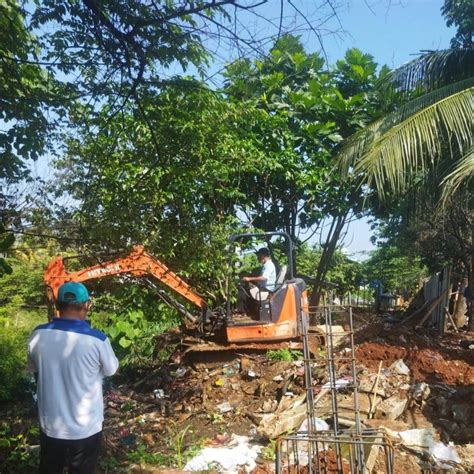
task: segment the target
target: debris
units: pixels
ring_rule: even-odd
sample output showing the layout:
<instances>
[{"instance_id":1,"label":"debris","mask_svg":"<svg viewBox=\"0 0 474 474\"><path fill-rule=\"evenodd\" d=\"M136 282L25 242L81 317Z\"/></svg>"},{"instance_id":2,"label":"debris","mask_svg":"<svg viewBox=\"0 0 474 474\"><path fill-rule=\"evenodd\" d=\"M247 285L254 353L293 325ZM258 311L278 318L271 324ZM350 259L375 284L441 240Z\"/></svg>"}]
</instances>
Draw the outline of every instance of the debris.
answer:
<instances>
[{"instance_id":1,"label":"debris","mask_svg":"<svg viewBox=\"0 0 474 474\"><path fill-rule=\"evenodd\" d=\"M377 406L375 414L375 419L383 419L394 420L398 418L405 410L409 399L399 399L398 395L394 395L381 403Z\"/></svg>"},{"instance_id":2,"label":"debris","mask_svg":"<svg viewBox=\"0 0 474 474\"><path fill-rule=\"evenodd\" d=\"M269 439L274 439L284 433L295 429L301 425L303 420L307 418L307 409L304 402L307 395L303 394L295 399L290 399L283 397L275 413L271 414L267 414L263 416L257 430L259 434ZM321 399L330 392L328 389L323 389L316 397L314 403L314 408L315 414L320 418L324 418L330 414L330 399L321 404Z\"/></svg>"},{"instance_id":3,"label":"debris","mask_svg":"<svg viewBox=\"0 0 474 474\"><path fill-rule=\"evenodd\" d=\"M399 359L390 366L389 369L390 370L395 373L401 375L406 375L406 376L410 375L410 370L407 365L406 365L402 359Z\"/></svg>"},{"instance_id":4,"label":"debris","mask_svg":"<svg viewBox=\"0 0 474 474\"><path fill-rule=\"evenodd\" d=\"M388 385L387 377L382 374L380 375L380 379L377 387L375 387L376 377L378 377L374 374L368 374L358 377L359 383L358 388L359 392L374 393L378 395L383 397L387 397L387 393L384 387Z\"/></svg>"},{"instance_id":5,"label":"debris","mask_svg":"<svg viewBox=\"0 0 474 474\"><path fill-rule=\"evenodd\" d=\"M278 375L276 376L272 379L272 380L276 382L280 382L284 380L282 375Z\"/></svg>"},{"instance_id":6,"label":"debris","mask_svg":"<svg viewBox=\"0 0 474 474\"><path fill-rule=\"evenodd\" d=\"M224 386L224 381L220 378L219 378L214 381L214 385L217 387L221 387Z\"/></svg>"},{"instance_id":7,"label":"debris","mask_svg":"<svg viewBox=\"0 0 474 474\"><path fill-rule=\"evenodd\" d=\"M216 408L218 409L220 413L225 413L229 412L233 410L233 408L229 402L227 401L224 402L218 405L217 406Z\"/></svg>"},{"instance_id":8,"label":"debris","mask_svg":"<svg viewBox=\"0 0 474 474\"><path fill-rule=\"evenodd\" d=\"M196 456L189 461L184 467L184 471L200 472L204 471L208 471L212 469L218 472L237 473L243 469L247 472L251 472L256 466L256 460L263 446L255 445L250 445L248 437L242 436L232 435L229 447L206 447Z\"/></svg>"},{"instance_id":9,"label":"debris","mask_svg":"<svg viewBox=\"0 0 474 474\"><path fill-rule=\"evenodd\" d=\"M266 400L263 405L262 410L265 413L270 413L274 412L278 405L277 401L275 400Z\"/></svg>"},{"instance_id":10,"label":"debris","mask_svg":"<svg viewBox=\"0 0 474 474\"><path fill-rule=\"evenodd\" d=\"M426 429L413 429L401 432L395 433L400 437L402 444L406 447L416 451L429 451L434 443L435 429L431 428Z\"/></svg>"},{"instance_id":11,"label":"debris","mask_svg":"<svg viewBox=\"0 0 474 474\"><path fill-rule=\"evenodd\" d=\"M323 325L310 326L310 330L322 334L327 338L332 332L332 343L336 348L340 343L344 341L347 335L346 331L345 331L343 326L336 325L332 325L327 327L323 323Z\"/></svg>"},{"instance_id":12,"label":"debris","mask_svg":"<svg viewBox=\"0 0 474 474\"><path fill-rule=\"evenodd\" d=\"M421 402L425 400L429 397L431 391L429 385L424 382L423 382L416 384L413 391L413 397L415 401Z\"/></svg>"},{"instance_id":13,"label":"debris","mask_svg":"<svg viewBox=\"0 0 474 474\"><path fill-rule=\"evenodd\" d=\"M375 396L375 399L369 395L371 394L363 393L358 393L358 401L359 411L362 418L367 418L370 412L374 410L382 401L381 397ZM354 394L352 394L347 398L346 398L337 404L341 415L345 418L354 419L354 409L355 405ZM346 413L350 411L350 414Z\"/></svg>"},{"instance_id":14,"label":"debris","mask_svg":"<svg viewBox=\"0 0 474 474\"><path fill-rule=\"evenodd\" d=\"M256 378L256 373L254 371L250 370L247 371L247 376L252 379L255 378Z\"/></svg>"},{"instance_id":15,"label":"debris","mask_svg":"<svg viewBox=\"0 0 474 474\"><path fill-rule=\"evenodd\" d=\"M327 422L320 418L313 418L313 426L315 427L316 431L326 431L330 429L329 424L328 426ZM303 434L308 433L308 426L309 422L308 418L306 418L301 425L298 431L298 434Z\"/></svg>"},{"instance_id":16,"label":"debris","mask_svg":"<svg viewBox=\"0 0 474 474\"><path fill-rule=\"evenodd\" d=\"M454 447L450 445L448 446L441 442L434 442L429 451L429 452L440 468L445 469L449 469L453 467L453 463L458 465L461 461Z\"/></svg>"}]
</instances>

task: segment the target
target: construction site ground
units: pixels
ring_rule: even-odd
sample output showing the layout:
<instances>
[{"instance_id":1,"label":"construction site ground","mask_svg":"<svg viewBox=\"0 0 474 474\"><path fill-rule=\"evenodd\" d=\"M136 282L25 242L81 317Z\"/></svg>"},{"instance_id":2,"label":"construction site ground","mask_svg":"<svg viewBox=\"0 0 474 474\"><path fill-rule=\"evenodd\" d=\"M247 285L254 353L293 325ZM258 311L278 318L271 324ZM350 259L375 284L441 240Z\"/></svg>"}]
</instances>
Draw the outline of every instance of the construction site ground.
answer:
<instances>
[{"instance_id":1,"label":"construction site ground","mask_svg":"<svg viewBox=\"0 0 474 474\"><path fill-rule=\"evenodd\" d=\"M244 436L261 448L251 473L274 472L275 439L269 439L268 431L278 425L271 418L277 410L282 414L305 395L302 361L273 360L265 353L230 351L224 354L208 354L196 360L176 352L168 362L150 367L144 367L131 374L119 376L111 380L105 396L106 414L100 472L182 472L187 463L205 447L223 447L235 445L237 435ZM438 472L474 472L474 350L460 346L460 341L473 339L473 334L464 333L449 333L441 337L430 331L387 322L385 317L355 310L354 314L356 362L361 389L361 412L365 426L386 429L395 451L394 473ZM412 448L398 438L396 433L433 428L436 439L454 447L460 461L450 466L433 464L426 452ZM13 433L24 433L37 424L33 403L26 401L1 407L0 420L11 427ZM401 415L380 415L372 404L376 398L379 403L395 397L405 402ZM8 446L0 445L0 472L30 472L26 466L8 461ZM316 360L313 373L316 394L328 379L324 365ZM341 390L340 406L348 412L340 417L350 419L350 394ZM401 359L410 370L407 376L388 369ZM30 433L25 451L38 451L38 437ZM383 456L377 456L371 472L386 472ZM372 384L380 368L382 364L377 390ZM222 472L222 467L214 464L207 471ZM337 351L344 353L346 341L341 340ZM337 377L344 377L347 369L342 365ZM330 401L322 397L321 406L326 406ZM236 472L247 472L243 464ZM290 352L296 360L298 353ZM322 407L321 417L326 416Z\"/></svg>"}]
</instances>

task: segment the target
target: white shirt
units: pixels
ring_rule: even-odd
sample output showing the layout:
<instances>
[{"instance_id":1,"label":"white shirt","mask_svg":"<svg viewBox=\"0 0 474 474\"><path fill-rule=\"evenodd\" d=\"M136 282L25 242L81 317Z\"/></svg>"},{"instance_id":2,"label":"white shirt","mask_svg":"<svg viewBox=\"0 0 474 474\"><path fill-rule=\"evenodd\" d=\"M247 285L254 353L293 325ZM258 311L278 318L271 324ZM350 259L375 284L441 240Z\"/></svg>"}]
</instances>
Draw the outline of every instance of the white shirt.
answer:
<instances>
[{"instance_id":1,"label":"white shirt","mask_svg":"<svg viewBox=\"0 0 474 474\"><path fill-rule=\"evenodd\" d=\"M261 276L265 278L267 280L266 281L263 286L271 291L275 290L276 274L276 268L274 264L271 259L268 259L264 264L262 270Z\"/></svg>"},{"instance_id":2,"label":"white shirt","mask_svg":"<svg viewBox=\"0 0 474 474\"><path fill-rule=\"evenodd\" d=\"M87 438L102 430L103 412L102 378L115 374L119 364L108 339L103 333L90 327L86 321L57 318L47 324L38 326L32 333L28 346L28 367L31 372L38 373L37 386L38 405L41 430L49 437L72 440Z\"/></svg>"}]
</instances>

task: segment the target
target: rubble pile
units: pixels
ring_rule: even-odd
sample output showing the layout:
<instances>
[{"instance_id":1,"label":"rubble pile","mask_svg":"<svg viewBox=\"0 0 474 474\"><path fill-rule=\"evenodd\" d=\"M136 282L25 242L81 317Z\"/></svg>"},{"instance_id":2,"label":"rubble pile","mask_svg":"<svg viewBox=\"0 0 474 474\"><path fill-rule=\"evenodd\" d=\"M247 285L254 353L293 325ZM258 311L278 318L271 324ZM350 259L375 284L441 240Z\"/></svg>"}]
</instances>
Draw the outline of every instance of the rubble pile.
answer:
<instances>
[{"instance_id":1,"label":"rubble pile","mask_svg":"<svg viewBox=\"0 0 474 474\"><path fill-rule=\"evenodd\" d=\"M204 471L267 474L275 471L275 448L278 438L283 435L303 436L308 426L304 366L301 353L292 350L281 354L235 350L224 353L205 353L195 360L172 356L168 362L111 380L112 385L105 393L106 412L101 472L161 472ZM363 430L384 430L394 448L394 473L439 472L474 472L474 354L466 340L472 340L472 334L447 334L442 338L425 330L416 332L402 326L387 324L384 320L369 314L355 314L355 331L356 382L352 377L349 357L351 352L347 337L340 337L335 355L344 361L337 366L335 383L339 425L343 429L352 429L356 419L354 381L357 387L359 412ZM332 430L334 423L325 349L321 343L313 353L311 368L315 424L317 431ZM368 472L381 473L388 472L382 449L372 447ZM331 450L318 453L318 460L331 466ZM29 424L37 423L33 412Z\"/></svg>"},{"instance_id":2,"label":"rubble pile","mask_svg":"<svg viewBox=\"0 0 474 474\"><path fill-rule=\"evenodd\" d=\"M207 362L166 364L128 384L116 387L108 396L105 434L107 450L119 458L128 451L143 445L149 450L176 459L175 439L181 438L182 463L176 463L180 468L198 466L201 471L206 460L213 459L207 465L223 472L274 472L274 441L282 434L299 432L306 421L306 395L302 360L292 362L271 360L264 354L232 354L226 355L227 360L215 360L210 354ZM442 340L415 334L376 322L375 326L379 332L374 336L371 325L361 325L370 342L360 337L355 349L357 369L360 417L364 427L385 430L395 447L395 472L420 472L424 469L456 468L459 472L472 470L473 410L473 366L470 353L459 346L459 342L447 338L445 347ZM315 357L312 367L315 415L323 430L331 425L331 399L324 357ZM348 366L340 365L336 380L339 424L350 427L355 423L354 400ZM222 452L214 452L217 447L238 454L223 456L231 469L221 466ZM381 455L374 461L373 472L385 472ZM349 350L341 343L339 355L344 355Z\"/></svg>"}]
</instances>

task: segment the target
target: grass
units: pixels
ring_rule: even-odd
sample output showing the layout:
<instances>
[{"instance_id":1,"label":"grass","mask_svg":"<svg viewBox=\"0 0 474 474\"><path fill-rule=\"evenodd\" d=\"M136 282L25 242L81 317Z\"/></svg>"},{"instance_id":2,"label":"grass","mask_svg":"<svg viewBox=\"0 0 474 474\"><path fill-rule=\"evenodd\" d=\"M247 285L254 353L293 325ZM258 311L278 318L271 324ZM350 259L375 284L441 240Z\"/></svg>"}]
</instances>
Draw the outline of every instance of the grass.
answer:
<instances>
[{"instance_id":1,"label":"grass","mask_svg":"<svg viewBox=\"0 0 474 474\"><path fill-rule=\"evenodd\" d=\"M273 350L267 351L266 355L268 359L276 361L282 361L291 362L297 360L301 360L303 356L301 352L296 350L291 350L287 348L281 348L283 349Z\"/></svg>"}]
</instances>

